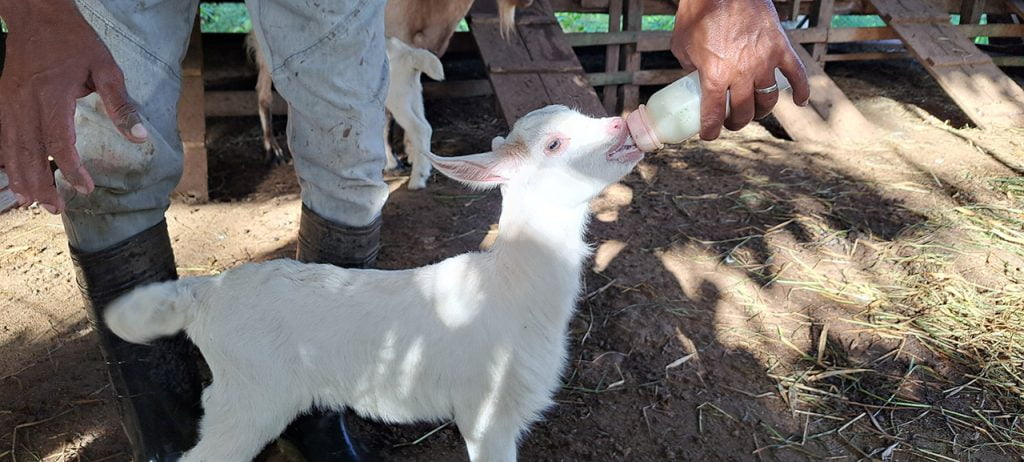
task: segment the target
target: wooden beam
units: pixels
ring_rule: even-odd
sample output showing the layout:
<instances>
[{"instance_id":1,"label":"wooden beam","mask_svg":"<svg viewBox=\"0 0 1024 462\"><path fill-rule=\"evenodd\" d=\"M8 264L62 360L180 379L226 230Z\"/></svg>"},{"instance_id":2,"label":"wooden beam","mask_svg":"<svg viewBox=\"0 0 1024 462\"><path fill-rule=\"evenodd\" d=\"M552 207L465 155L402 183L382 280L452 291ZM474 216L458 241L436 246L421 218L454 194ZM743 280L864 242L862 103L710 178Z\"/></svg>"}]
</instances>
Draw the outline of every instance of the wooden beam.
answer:
<instances>
[{"instance_id":1,"label":"wooden beam","mask_svg":"<svg viewBox=\"0 0 1024 462\"><path fill-rule=\"evenodd\" d=\"M1000 67L1024 67L1024 56L1000 56L998 57L993 57L992 59L995 64Z\"/></svg>"},{"instance_id":2,"label":"wooden beam","mask_svg":"<svg viewBox=\"0 0 1024 462\"><path fill-rule=\"evenodd\" d=\"M976 24L980 22L980 19L985 7L986 0L962 0L960 11L959 10L960 18L959 24Z\"/></svg>"},{"instance_id":3,"label":"wooden beam","mask_svg":"<svg viewBox=\"0 0 1024 462\"><path fill-rule=\"evenodd\" d=\"M205 121L205 89L203 75L202 35L200 31L200 22L197 16L194 23L189 45L182 66L182 89L178 107L178 126L183 147L184 161L183 173L174 193L196 201L204 202L208 200L207 151L205 143L206 126Z\"/></svg>"},{"instance_id":4,"label":"wooden beam","mask_svg":"<svg viewBox=\"0 0 1024 462\"><path fill-rule=\"evenodd\" d=\"M814 3L809 22L811 27L823 28L827 29L831 28L831 23L834 12L834 4L833 0L818 0ZM824 41L817 41L812 47L812 57L817 61L822 63L822 58L827 52L828 44Z\"/></svg>"},{"instance_id":5,"label":"wooden beam","mask_svg":"<svg viewBox=\"0 0 1024 462\"><path fill-rule=\"evenodd\" d=\"M623 0L610 0L609 7L609 35L614 34L621 34L632 35L633 40L619 43L635 43L638 31L622 31ZM617 112L619 104L618 93L619 89L617 85L605 85L602 91L602 103L605 109L608 114L613 114ZM621 47L617 44L609 44L606 49L605 58L605 71L610 73L619 71Z\"/></svg>"},{"instance_id":6,"label":"wooden beam","mask_svg":"<svg viewBox=\"0 0 1024 462\"><path fill-rule=\"evenodd\" d=\"M921 0L870 0L879 10L892 10L890 24L913 56L919 61L953 100L977 126L988 129L1024 126L1024 90L998 68L990 58L946 20L927 23L904 22L898 14L907 14L916 17L939 16L941 11ZM907 11L901 11L892 5L897 4Z\"/></svg>"},{"instance_id":7,"label":"wooden beam","mask_svg":"<svg viewBox=\"0 0 1024 462\"><path fill-rule=\"evenodd\" d=\"M624 0L623 7L623 30L640 32L642 28L642 20L644 13L642 0ZM635 72L641 70L641 52L636 43L622 45L620 53L620 69L627 71ZM621 101L621 110L625 112L635 110L639 105L639 86L632 84L627 84L622 86L620 93Z\"/></svg>"},{"instance_id":8,"label":"wooden beam","mask_svg":"<svg viewBox=\"0 0 1024 462\"><path fill-rule=\"evenodd\" d=\"M1024 0L1007 0L1006 4L1009 11L1016 15L1018 18L1018 20L1024 22Z\"/></svg>"},{"instance_id":9,"label":"wooden beam","mask_svg":"<svg viewBox=\"0 0 1024 462\"><path fill-rule=\"evenodd\" d=\"M830 32L828 27L819 26L803 29L794 29L786 30L787 35L792 43L814 43L827 42L829 32Z\"/></svg>"},{"instance_id":10,"label":"wooden beam","mask_svg":"<svg viewBox=\"0 0 1024 462\"><path fill-rule=\"evenodd\" d=\"M846 53L828 54L824 56L824 62L837 62L860 61L890 60L909 59L914 59L908 52L857 52L855 53Z\"/></svg>"},{"instance_id":11,"label":"wooden beam","mask_svg":"<svg viewBox=\"0 0 1024 462\"><path fill-rule=\"evenodd\" d=\"M573 47L580 47L610 45L618 45L637 42L641 36L641 33L636 31L615 31L617 32L597 33L590 33L586 32L580 33L566 33L565 36L568 43Z\"/></svg>"},{"instance_id":12,"label":"wooden beam","mask_svg":"<svg viewBox=\"0 0 1024 462\"><path fill-rule=\"evenodd\" d=\"M811 54L802 47L793 47L805 66L811 90L811 98L807 107L798 107L792 101L792 93L788 90L783 92L774 111L775 116L793 139L797 140L827 143L846 140L851 141L869 139L879 130L866 119L824 71Z\"/></svg>"}]
</instances>

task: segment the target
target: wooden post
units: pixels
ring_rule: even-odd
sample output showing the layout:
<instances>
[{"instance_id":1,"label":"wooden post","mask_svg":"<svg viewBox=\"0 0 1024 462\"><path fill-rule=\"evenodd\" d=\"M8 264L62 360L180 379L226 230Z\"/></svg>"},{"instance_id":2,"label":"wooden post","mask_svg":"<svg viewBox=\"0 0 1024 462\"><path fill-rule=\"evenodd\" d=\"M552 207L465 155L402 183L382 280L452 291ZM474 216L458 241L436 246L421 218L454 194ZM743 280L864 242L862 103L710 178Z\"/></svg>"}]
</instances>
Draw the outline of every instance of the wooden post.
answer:
<instances>
[{"instance_id":1,"label":"wooden post","mask_svg":"<svg viewBox=\"0 0 1024 462\"><path fill-rule=\"evenodd\" d=\"M623 15L624 29L628 31L641 31L643 14L643 0L625 0ZM636 43L622 45L622 67L624 71L635 73L641 69L641 54ZM632 84L622 85L621 99L623 112L631 111L637 108L639 104L639 86Z\"/></svg>"},{"instance_id":2,"label":"wooden post","mask_svg":"<svg viewBox=\"0 0 1024 462\"><path fill-rule=\"evenodd\" d=\"M801 4L801 0L793 0L791 3L791 8L789 16L789 20L793 21L797 21L799 19Z\"/></svg>"},{"instance_id":3,"label":"wooden post","mask_svg":"<svg viewBox=\"0 0 1024 462\"><path fill-rule=\"evenodd\" d=\"M810 27L819 27L830 28L834 10L834 0L819 0L815 2L810 15ZM812 57L819 63L824 63L824 58L827 53L828 45L826 41L821 43L815 43L812 48L811 53Z\"/></svg>"},{"instance_id":4,"label":"wooden post","mask_svg":"<svg viewBox=\"0 0 1024 462\"><path fill-rule=\"evenodd\" d=\"M623 0L610 0L609 5L609 32L620 32L622 27ZM602 91L602 102L608 114L616 114L618 107L618 85L605 85ZM620 57L620 44L613 44L606 47L605 71L610 73L619 71Z\"/></svg>"},{"instance_id":5,"label":"wooden post","mask_svg":"<svg viewBox=\"0 0 1024 462\"><path fill-rule=\"evenodd\" d=\"M962 0L960 7L960 20L959 24L978 24L986 6L986 0Z\"/></svg>"},{"instance_id":6,"label":"wooden post","mask_svg":"<svg viewBox=\"0 0 1024 462\"><path fill-rule=\"evenodd\" d=\"M202 39L198 16L195 21L188 49L182 65L182 89L178 109L178 123L184 150L184 171L175 193L195 201L204 202L208 200L207 154L205 143L205 97L204 93Z\"/></svg>"}]
</instances>

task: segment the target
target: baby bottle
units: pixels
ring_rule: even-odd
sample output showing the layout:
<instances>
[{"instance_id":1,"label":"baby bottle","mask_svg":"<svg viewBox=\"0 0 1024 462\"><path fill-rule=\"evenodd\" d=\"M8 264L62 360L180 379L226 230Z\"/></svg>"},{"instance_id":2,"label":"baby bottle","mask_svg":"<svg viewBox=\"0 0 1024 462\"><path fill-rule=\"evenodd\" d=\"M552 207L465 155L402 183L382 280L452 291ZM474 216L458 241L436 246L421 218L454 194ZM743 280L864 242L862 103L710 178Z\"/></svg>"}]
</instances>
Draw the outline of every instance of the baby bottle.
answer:
<instances>
[{"instance_id":1,"label":"baby bottle","mask_svg":"<svg viewBox=\"0 0 1024 462\"><path fill-rule=\"evenodd\" d=\"M646 152L656 151L668 144L679 143L698 133L700 129L701 88L697 72L692 72L658 91L651 96L646 105L642 104L625 118L631 134L639 149ZM779 91L791 87L788 81L777 68L774 73ZM728 112L728 93L725 100Z\"/></svg>"}]
</instances>

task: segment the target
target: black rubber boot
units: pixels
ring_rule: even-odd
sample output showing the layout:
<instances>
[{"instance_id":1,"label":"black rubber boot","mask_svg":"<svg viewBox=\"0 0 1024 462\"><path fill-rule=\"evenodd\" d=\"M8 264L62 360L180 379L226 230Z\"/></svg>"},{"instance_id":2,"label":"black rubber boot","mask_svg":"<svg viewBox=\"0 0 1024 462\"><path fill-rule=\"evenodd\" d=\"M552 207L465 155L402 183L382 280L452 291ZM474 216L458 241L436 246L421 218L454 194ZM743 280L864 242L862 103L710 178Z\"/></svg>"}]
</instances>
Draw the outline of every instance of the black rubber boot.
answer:
<instances>
[{"instance_id":1,"label":"black rubber boot","mask_svg":"<svg viewBox=\"0 0 1024 462\"><path fill-rule=\"evenodd\" d=\"M298 237L297 260L312 263L326 263L345 268L371 268L374 264L380 249L380 235L381 221L380 216L368 225L360 227L353 227L337 224L321 216L303 204L301 213Z\"/></svg>"},{"instance_id":2,"label":"black rubber boot","mask_svg":"<svg viewBox=\"0 0 1024 462\"><path fill-rule=\"evenodd\" d=\"M319 215L303 204L301 214L296 259L303 262L316 263L325 263L347 268L369 268L373 266L380 248L380 231L381 221L379 217L368 225L361 227L351 227L335 223ZM374 461L365 442L365 435L353 436L345 420L358 418L350 413L315 410L310 414L299 417L285 430L284 435L303 455L308 462Z\"/></svg>"},{"instance_id":3,"label":"black rubber boot","mask_svg":"<svg viewBox=\"0 0 1024 462\"><path fill-rule=\"evenodd\" d=\"M95 325L101 349L117 399L124 429L131 443L135 462L177 461L183 453L196 443L197 425L201 413L200 402L201 386L197 370L195 348L183 334L157 340L148 345L139 345L125 342L110 332L103 319L103 310L112 300L141 284L176 279L175 263L165 222L161 223L111 247L100 251L85 252L70 248L80 288L85 300L90 319Z\"/></svg>"}]
</instances>

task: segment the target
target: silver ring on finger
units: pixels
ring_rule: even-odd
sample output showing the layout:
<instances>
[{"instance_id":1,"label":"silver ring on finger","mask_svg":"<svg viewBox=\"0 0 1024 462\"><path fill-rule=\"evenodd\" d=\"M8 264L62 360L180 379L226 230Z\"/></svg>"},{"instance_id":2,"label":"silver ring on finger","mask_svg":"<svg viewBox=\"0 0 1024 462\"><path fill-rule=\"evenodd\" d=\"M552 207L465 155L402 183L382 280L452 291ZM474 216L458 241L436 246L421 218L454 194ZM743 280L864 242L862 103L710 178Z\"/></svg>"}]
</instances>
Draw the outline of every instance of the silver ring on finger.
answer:
<instances>
[{"instance_id":1,"label":"silver ring on finger","mask_svg":"<svg viewBox=\"0 0 1024 462\"><path fill-rule=\"evenodd\" d=\"M773 83L771 86L763 88L756 88L755 87L754 92L760 94L770 94L776 92L779 88L777 83Z\"/></svg>"}]
</instances>

